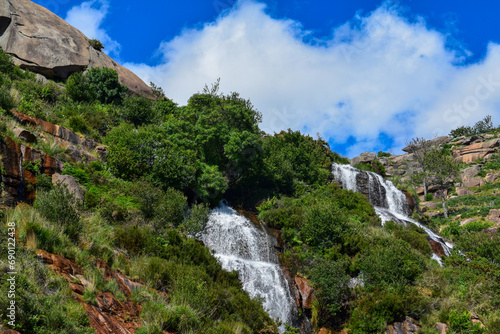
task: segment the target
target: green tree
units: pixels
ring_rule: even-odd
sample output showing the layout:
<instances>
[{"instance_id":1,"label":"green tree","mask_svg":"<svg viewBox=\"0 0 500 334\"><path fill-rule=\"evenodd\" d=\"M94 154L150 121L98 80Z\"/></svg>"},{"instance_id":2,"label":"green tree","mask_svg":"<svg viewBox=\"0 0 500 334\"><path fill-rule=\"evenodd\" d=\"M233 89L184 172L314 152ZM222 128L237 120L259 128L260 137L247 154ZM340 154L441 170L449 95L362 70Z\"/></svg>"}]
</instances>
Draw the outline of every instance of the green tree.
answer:
<instances>
[{"instance_id":1,"label":"green tree","mask_svg":"<svg viewBox=\"0 0 500 334\"><path fill-rule=\"evenodd\" d=\"M102 67L104 68L93 67L85 73L79 72L73 73L68 79L66 83L66 89L68 94L76 101L89 102L96 99L102 103L110 103L121 104L127 90L127 87L119 83L118 73L113 69Z\"/></svg>"},{"instance_id":2,"label":"green tree","mask_svg":"<svg viewBox=\"0 0 500 334\"><path fill-rule=\"evenodd\" d=\"M439 148L433 147L432 149L425 153L422 160L425 172L423 176L433 184L438 186L438 191L442 199L443 211L445 218L448 218L448 211L446 205L446 193L452 183L453 185L453 178L457 176L460 169L459 165L455 162L453 157L447 154Z\"/></svg>"},{"instance_id":3,"label":"green tree","mask_svg":"<svg viewBox=\"0 0 500 334\"><path fill-rule=\"evenodd\" d=\"M123 116L126 120L130 122L136 126L144 125L153 123L157 119L153 109L153 101L141 96L130 96L124 100L123 105Z\"/></svg>"},{"instance_id":4,"label":"green tree","mask_svg":"<svg viewBox=\"0 0 500 334\"><path fill-rule=\"evenodd\" d=\"M103 67L103 68L94 67L86 72L85 76L87 77L89 88L95 98L102 103L111 103L120 104L122 101L127 90L127 87L119 83L118 73L112 69Z\"/></svg>"},{"instance_id":5,"label":"green tree","mask_svg":"<svg viewBox=\"0 0 500 334\"><path fill-rule=\"evenodd\" d=\"M350 290L348 286L351 277L347 274L349 261L339 260L340 261L320 260L314 267L311 272L311 278L318 298L326 308L330 315L335 316L342 308L342 304L349 300L350 294Z\"/></svg>"},{"instance_id":6,"label":"green tree","mask_svg":"<svg viewBox=\"0 0 500 334\"><path fill-rule=\"evenodd\" d=\"M427 153L431 150L432 146L432 142L423 138L413 138L411 141L406 143L407 147L417 163L419 168L419 170L414 171L411 176L412 180L415 184L422 184L424 191L424 196L428 195L427 194L428 183L427 166L424 162L424 158Z\"/></svg>"}]
</instances>

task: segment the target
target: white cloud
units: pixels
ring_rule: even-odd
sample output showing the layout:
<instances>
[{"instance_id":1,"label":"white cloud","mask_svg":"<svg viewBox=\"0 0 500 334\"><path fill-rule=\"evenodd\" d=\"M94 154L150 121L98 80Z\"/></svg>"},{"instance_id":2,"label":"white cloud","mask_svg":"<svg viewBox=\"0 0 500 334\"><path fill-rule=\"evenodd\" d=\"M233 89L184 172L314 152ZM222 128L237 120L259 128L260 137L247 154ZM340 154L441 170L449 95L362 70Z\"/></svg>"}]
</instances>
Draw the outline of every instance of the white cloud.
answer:
<instances>
[{"instance_id":1,"label":"white cloud","mask_svg":"<svg viewBox=\"0 0 500 334\"><path fill-rule=\"evenodd\" d=\"M77 6L72 7L67 13L66 20L67 22L81 31L90 39L97 39L101 41L105 47L103 51L108 55L112 54L117 57L119 56L120 44L112 39L108 34L101 26L109 10L109 3L105 0L94 0L90 1L84 2Z\"/></svg>"},{"instance_id":2,"label":"white cloud","mask_svg":"<svg viewBox=\"0 0 500 334\"><path fill-rule=\"evenodd\" d=\"M459 125L473 123L488 114L493 115L493 121L500 122L500 46L491 43L485 59L480 64L460 65L468 51L446 49L446 35L428 28L422 18L410 21L400 15L396 9L384 5L366 17L355 17L352 21L334 29L329 40L306 42L312 39L297 21L274 19L266 14L264 4L245 0L229 12L199 29L185 30L177 37L160 45L159 51L163 56L162 63L153 67L142 64L125 64L147 82L152 81L163 87L169 97L181 104L206 84L214 82L220 76L222 92L236 91L250 100L263 115L262 129L269 132L290 128L321 136L342 144L352 135L357 143L347 150L349 157L368 150L375 151L382 148L379 138L381 132L395 140L395 153L414 136L431 138L435 135L444 135Z\"/></svg>"}]
</instances>

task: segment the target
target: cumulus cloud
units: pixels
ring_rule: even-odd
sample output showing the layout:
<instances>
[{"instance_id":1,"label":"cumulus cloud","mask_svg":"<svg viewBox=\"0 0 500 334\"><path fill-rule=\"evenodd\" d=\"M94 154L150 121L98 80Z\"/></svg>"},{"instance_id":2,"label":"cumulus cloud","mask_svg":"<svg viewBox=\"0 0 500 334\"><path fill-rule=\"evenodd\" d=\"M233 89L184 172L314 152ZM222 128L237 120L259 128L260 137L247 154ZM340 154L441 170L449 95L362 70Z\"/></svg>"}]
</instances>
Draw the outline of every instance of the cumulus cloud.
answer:
<instances>
[{"instance_id":1,"label":"cumulus cloud","mask_svg":"<svg viewBox=\"0 0 500 334\"><path fill-rule=\"evenodd\" d=\"M174 39L161 43L158 51L162 56L162 62L156 66L141 64L124 64L147 82L151 81L163 87L169 97L181 104L206 84L214 82L220 77L222 92L236 91L250 100L263 115L262 129L270 133L290 128L314 135L318 134L336 144L350 143L343 153L352 156L364 151L375 151L392 147L395 153L414 136L430 138L437 135L444 135L459 125L472 123L489 114L495 122L500 120L500 45L491 44L484 60L478 64L462 65L468 50L447 48L445 35L428 27L422 18L407 19L394 7L384 5L366 16L357 16L340 27L335 27L328 39L318 40L294 20L273 18L265 13L265 5L254 1L242 1L230 11L199 29L187 29Z\"/></svg>"},{"instance_id":2,"label":"cumulus cloud","mask_svg":"<svg viewBox=\"0 0 500 334\"><path fill-rule=\"evenodd\" d=\"M109 10L109 3L105 0L94 0L90 1L84 2L77 6L72 7L67 13L65 20L67 22L81 31L90 39L97 39L101 41L105 47L103 51L107 54L117 56L119 55L120 48L120 44L112 39L105 30L101 26Z\"/></svg>"}]
</instances>

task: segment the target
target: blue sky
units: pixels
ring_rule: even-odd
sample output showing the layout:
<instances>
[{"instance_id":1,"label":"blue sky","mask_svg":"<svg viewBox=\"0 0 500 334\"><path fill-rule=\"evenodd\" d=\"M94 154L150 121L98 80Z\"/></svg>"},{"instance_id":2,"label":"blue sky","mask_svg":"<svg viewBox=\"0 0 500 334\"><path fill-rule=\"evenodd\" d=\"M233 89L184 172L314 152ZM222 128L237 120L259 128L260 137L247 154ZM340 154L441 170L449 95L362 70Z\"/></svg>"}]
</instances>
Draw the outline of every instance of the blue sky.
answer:
<instances>
[{"instance_id":1,"label":"blue sky","mask_svg":"<svg viewBox=\"0 0 500 334\"><path fill-rule=\"evenodd\" d=\"M148 83L152 81L163 87L168 96L181 105L193 94L220 77L223 92L236 91L250 100L263 115L262 129L269 132L290 128L328 139L333 149L351 157L365 151L390 150L398 154L405 142L416 136L429 138L445 134L460 125L471 124L489 114L496 124L500 123L500 30L495 17L500 11L500 3L492 0L460 1L403 0L399 1L336 1L330 0L304 1L212 0L158 1L102 0L86 1L60 0L36 0L38 4L46 7L84 32L88 37L101 39L109 55L135 72Z\"/></svg>"}]
</instances>

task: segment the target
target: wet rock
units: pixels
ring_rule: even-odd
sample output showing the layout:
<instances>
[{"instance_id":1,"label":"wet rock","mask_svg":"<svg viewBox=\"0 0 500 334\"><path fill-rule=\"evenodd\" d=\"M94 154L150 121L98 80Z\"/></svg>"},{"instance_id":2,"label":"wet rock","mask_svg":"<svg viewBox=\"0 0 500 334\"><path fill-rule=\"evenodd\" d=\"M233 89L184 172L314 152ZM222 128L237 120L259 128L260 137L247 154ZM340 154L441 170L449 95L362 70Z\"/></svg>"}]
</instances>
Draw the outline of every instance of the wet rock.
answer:
<instances>
[{"instance_id":1,"label":"wet rock","mask_svg":"<svg viewBox=\"0 0 500 334\"><path fill-rule=\"evenodd\" d=\"M446 254L441 244L431 239L428 239L429 243L431 246L433 253L441 257L442 256L446 256Z\"/></svg>"},{"instance_id":2,"label":"wet rock","mask_svg":"<svg viewBox=\"0 0 500 334\"><path fill-rule=\"evenodd\" d=\"M309 282L307 279L297 276L295 276L295 282L298 289L300 295L301 305L303 308L307 309L311 309L313 300L316 298L314 294L313 288L311 287Z\"/></svg>"},{"instance_id":3,"label":"wet rock","mask_svg":"<svg viewBox=\"0 0 500 334\"><path fill-rule=\"evenodd\" d=\"M0 157L4 172L2 179L6 191L1 194L1 201L4 206L15 206L17 202L33 201L35 197L35 185L37 181L33 168L37 168L40 173L50 176L62 170L63 166L61 162L45 153L27 146L17 143L9 137L5 137L4 139L0 139ZM26 168L29 164L30 168Z\"/></svg>"},{"instance_id":4,"label":"wet rock","mask_svg":"<svg viewBox=\"0 0 500 334\"><path fill-rule=\"evenodd\" d=\"M406 197L406 201L407 201L410 212L410 214L414 212L416 212L415 211L417 207L417 203L415 199L409 192L405 191L403 191L403 192Z\"/></svg>"}]
</instances>

